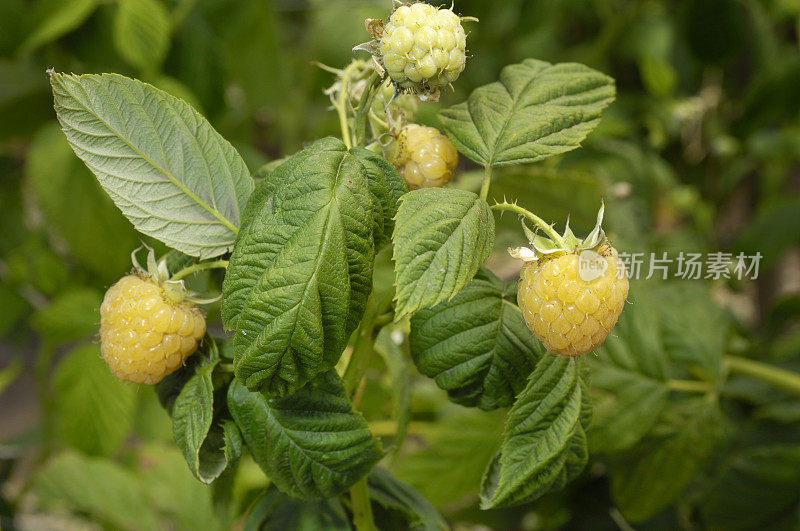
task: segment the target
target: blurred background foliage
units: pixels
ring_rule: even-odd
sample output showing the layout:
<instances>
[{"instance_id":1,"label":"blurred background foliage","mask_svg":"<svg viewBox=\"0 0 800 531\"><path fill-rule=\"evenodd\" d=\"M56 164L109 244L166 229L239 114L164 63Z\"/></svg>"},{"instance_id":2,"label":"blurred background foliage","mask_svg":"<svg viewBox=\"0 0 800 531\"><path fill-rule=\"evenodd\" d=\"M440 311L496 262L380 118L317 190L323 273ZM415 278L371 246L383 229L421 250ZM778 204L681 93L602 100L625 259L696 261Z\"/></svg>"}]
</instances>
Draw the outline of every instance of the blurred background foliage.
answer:
<instances>
[{"instance_id":1,"label":"blurred background foliage","mask_svg":"<svg viewBox=\"0 0 800 531\"><path fill-rule=\"evenodd\" d=\"M398 425L409 431L402 448L387 458L389 468L428 497L457 528L536 529L797 528L800 511L800 401L792 395L731 372L726 355L741 355L800 370L800 0L505 0L501 2L458 0L456 11L481 19L469 27L470 60L453 93L421 108L420 120L435 125L437 107L462 101L474 87L496 80L502 66L530 57L556 62L578 61L615 77L619 96L582 149L537 165L497 172L492 195L513 198L544 218L562 224L568 215L576 232L590 229L601 197L606 200L607 232L623 252L760 252L763 256L759 280L635 282L631 302L614 334L592 362L596 421L589 435L591 462L579 481L528 506L487 512L477 510L479 476L498 445L504 415L452 406L430 380L406 375L410 363L399 330L383 333L360 407L390 448ZM349 61L352 47L367 40L363 19L387 17L389 0L0 0L0 447L0 525L25 528L210 529L243 525L242 514L268 483L248 459L212 488L193 480L172 440L169 420L151 388L126 385L112 378L99 357L95 335L102 292L130 268L129 255L140 239L66 143L56 121L45 69L79 73L117 72L144 80L192 103L239 150L253 171L321 136L338 133L338 124L322 91L333 79L311 61L339 67ZM508 281L519 271L502 250L522 240L517 220L508 215L500 220L497 249L488 266ZM456 186L477 189L476 167L464 159ZM386 252L376 274L379 289L392 280ZM675 388L674 379L695 381L695 390Z\"/></svg>"}]
</instances>

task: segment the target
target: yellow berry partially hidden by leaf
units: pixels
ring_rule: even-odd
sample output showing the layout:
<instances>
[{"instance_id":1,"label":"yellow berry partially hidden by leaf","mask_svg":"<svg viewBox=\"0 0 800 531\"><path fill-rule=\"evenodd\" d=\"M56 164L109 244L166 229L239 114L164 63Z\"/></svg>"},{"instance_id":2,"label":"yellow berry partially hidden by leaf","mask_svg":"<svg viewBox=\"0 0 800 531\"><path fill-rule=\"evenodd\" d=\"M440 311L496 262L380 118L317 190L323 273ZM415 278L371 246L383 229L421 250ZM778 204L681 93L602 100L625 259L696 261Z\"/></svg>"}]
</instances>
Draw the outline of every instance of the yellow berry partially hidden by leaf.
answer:
<instances>
[{"instance_id":1,"label":"yellow berry partially hidden by leaf","mask_svg":"<svg viewBox=\"0 0 800 531\"><path fill-rule=\"evenodd\" d=\"M628 293L629 285L624 265L618 257L617 251L606 242L596 249L552 255L543 255L539 260L527 262L522 271L518 294L518 303L528 327L550 352L570 357L583 355L599 347L616 323L621 313Z\"/></svg>"},{"instance_id":2,"label":"yellow berry partially hidden by leaf","mask_svg":"<svg viewBox=\"0 0 800 531\"><path fill-rule=\"evenodd\" d=\"M387 159L394 165L410 190L427 187L441 187L452 180L458 161L458 152L449 139L435 128L414 124L410 124L403 128L395 140L390 143L386 150Z\"/></svg>"},{"instance_id":3,"label":"yellow berry partially hidden by leaf","mask_svg":"<svg viewBox=\"0 0 800 531\"><path fill-rule=\"evenodd\" d=\"M138 383L155 384L180 367L189 356L195 352L206 330L205 317L200 309L182 300L180 295L165 289L153 279L129 274L108 289L101 307L101 351L104 359L114 374L121 379Z\"/></svg>"}]
</instances>

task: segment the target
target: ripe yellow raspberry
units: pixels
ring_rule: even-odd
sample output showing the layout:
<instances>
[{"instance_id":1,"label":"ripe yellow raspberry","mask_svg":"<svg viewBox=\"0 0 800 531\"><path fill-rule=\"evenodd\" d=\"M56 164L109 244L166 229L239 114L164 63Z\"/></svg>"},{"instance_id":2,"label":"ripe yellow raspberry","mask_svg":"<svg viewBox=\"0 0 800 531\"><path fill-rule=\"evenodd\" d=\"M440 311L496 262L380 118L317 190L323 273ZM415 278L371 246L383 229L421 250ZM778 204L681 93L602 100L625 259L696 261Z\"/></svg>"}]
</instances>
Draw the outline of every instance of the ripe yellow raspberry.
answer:
<instances>
[{"instance_id":1,"label":"ripe yellow raspberry","mask_svg":"<svg viewBox=\"0 0 800 531\"><path fill-rule=\"evenodd\" d=\"M518 303L528 327L550 352L571 357L583 355L599 347L616 323L624 305L629 286L624 264L620 261L616 250L606 242L593 251L582 251L582 253L598 253L591 258L601 257L607 265L604 270L595 266L586 270L579 254L569 253L552 256L542 256L539 260L527 262L522 271L518 294Z\"/></svg>"},{"instance_id":2,"label":"ripe yellow raspberry","mask_svg":"<svg viewBox=\"0 0 800 531\"><path fill-rule=\"evenodd\" d=\"M402 129L396 140L390 143L386 152L387 159L395 166L410 190L426 187L441 187L452 180L458 161L458 152L449 139L435 128L414 124L410 124Z\"/></svg>"},{"instance_id":3,"label":"ripe yellow raspberry","mask_svg":"<svg viewBox=\"0 0 800 531\"><path fill-rule=\"evenodd\" d=\"M421 93L432 91L455 81L465 67L466 55L466 34L459 16L449 9L435 7L422 1L408 5L402 5L393 12L383 30L379 45L380 56L387 72L394 82L402 88Z\"/></svg>"},{"instance_id":4,"label":"ripe yellow raspberry","mask_svg":"<svg viewBox=\"0 0 800 531\"><path fill-rule=\"evenodd\" d=\"M206 328L204 315L198 308L181 300L181 296L166 290L154 280L136 275L129 275L122 278L107 291L101 306L101 351L104 359L114 374L119 378L139 383L154 384L179 368L189 356L195 352Z\"/></svg>"}]
</instances>

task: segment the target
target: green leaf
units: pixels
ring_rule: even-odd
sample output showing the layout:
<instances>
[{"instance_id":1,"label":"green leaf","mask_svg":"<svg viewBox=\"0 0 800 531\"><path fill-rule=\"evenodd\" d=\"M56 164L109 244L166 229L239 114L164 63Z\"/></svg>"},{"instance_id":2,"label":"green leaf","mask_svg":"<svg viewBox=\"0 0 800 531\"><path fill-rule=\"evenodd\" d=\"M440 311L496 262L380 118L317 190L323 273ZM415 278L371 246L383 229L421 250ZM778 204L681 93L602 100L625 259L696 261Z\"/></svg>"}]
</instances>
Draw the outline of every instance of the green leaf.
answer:
<instances>
[{"instance_id":1,"label":"green leaf","mask_svg":"<svg viewBox=\"0 0 800 531\"><path fill-rule=\"evenodd\" d=\"M510 406L518 394L525 388L528 377L544 351L527 328L520 310L513 300L515 294L512 289L510 293L502 281L486 269L481 269L472 281L454 297L431 308L419 310L412 318L409 338L412 357L419 371L435 380L438 386L447 391L451 400L464 406L476 406L485 410Z\"/></svg>"},{"instance_id":2,"label":"green leaf","mask_svg":"<svg viewBox=\"0 0 800 531\"><path fill-rule=\"evenodd\" d=\"M171 23L169 13L165 6L158 0L119 0L114 22L114 43L118 53L127 62L141 71L153 72L159 70L168 50L171 31Z\"/></svg>"},{"instance_id":3,"label":"green leaf","mask_svg":"<svg viewBox=\"0 0 800 531\"><path fill-rule=\"evenodd\" d=\"M76 76L55 73L51 77L56 111L63 130L74 151L94 173L106 191L139 231L189 255L210 258L230 251L238 232L241 211L253 188L253 182L243 161L234 148L215 131L205 119L185 103L147 84L114 74Z\"/></svg>"},{"instance_id":4,"label":"green leaf","mask_svg":"<svg viewBox=\"0 0 800 531\"><path fill-rule=\"evenodd\" d=\"M731 325L730 317L710 298L707 285L703 283L680 282L666 284L653 291L653 296L658 299L658 306L661 312L661 325L663 329L664 345L668 355L672 360L692 364L702 369L710 379L721 379L722 359Z\"/></svg>"},{"instance_id":5,"label":"green leaf","mask_svg":"<svg viewBox=\"0 0 800 531\"><path fill-rule=\"evenodd\" d=\"M261 182L247 208L248 216L231 258L223 286L223 318L227 329L236 329L234 366L237 378L252 390L261 388L270 394L283 396L293 393L318 374L334 366L343 352L350 335L360 321L370 291L374 250L372 236L372 201L364 168L359 159L350 154L340 140L327 137L292 157Z\"/></svg>"},{"instance_id":6,"label":"green leaf","mask_svg":"<svg viewBox=\"0 0 800 531\"><path fill-rule=\"evenodd\" d=\"M488 204L473 193L456 189L428 188L413 191L403 196L400 201L393 238L397 293L396 319L452 298L457 293L470 281L491 252L494 242L494 220Z\"/></svg>"},{"instance_id":7,"label":"green leaf","mask_svg":"<svg viewBox=\"0 0 800 531\"><path fill-rule=\"evenodd\" d=\"M141 445L137 453L136 470L140 482L145 490L150 506L158 508L159 513L167 517L169 523L161 523L160 530L165 528L189 531L197 530L210 531L229 529L229 526L223 526L216 515L212 501L211 489L196 480L194 475L187 469L184 458L172 442Z\"/></svg>"},{"instance_id":8,"label":"green leaf","mask_svg":"<svg viewBox=\"0 0 800 531\"><path fill-rule=\"evenodd\" d=\"M61 294L47 305L38 310L32 317L32 326L50 345L58 345L81 339L85 339L97 332L99 319L99 308L102 301L101 295L93 289L85 288L73 288Z\"/></svg>"},{"instance_id":9,"label":"green leaf","mask_svg":"<svg viewBox=\"0 0 800 531\"><path fill-rule=\"evenodd\" d=\"M612 497L626 519L633 523L643 522L672 504L701 470L721 435L722 418L716 401L712 396L685 400L665 411L661 421L652 434L644 439L633 449L612 458L610 471Z\"/></svg>"},{"instance_id":10,"label":"green leaf","mask_svg":"<svg viewBox=\"0 0 800 531\"><path fill-rule=\"evenodd\" d=\"M632 303L623 313L613 332L598 351L596 357L589 357L589 363L593 370L592 386L595 397L595 412L589 436L590 447L594 451L614 452L629 448L638 442L655 424L669 397L669 390L666 385L670 373L668 361L662 345L658 308L660 301L646 296L646 292L638 289Z\"/></svg>"},{"instance_id":11,"label":"green leaf","mask_svg":"<svg viewBox=\"0 0 800 531\"><path fill-rule=\"evenodd\" d=\"M501 449L487 469L481 489L481 507L485 509L520 504L532 501L549 492L561 488L581 471L586 461L584 426L581 421L586 419L585 387L581 382L579 363L572 359L554 356L543 356L530 376L528 385L520 395L509 413Z\"/></svg>"},{"instance_id":12,"label":"green leaf","mask_svg":"<svg viewBox=\"0 0 800 531\"><path fill-rule=\"evenodd\" d=\"M375 249L379 249L389 242L394 228L394 219L397 212L397 207L400 197L408 191L404 182L395 169L389 162L365 148L355 147L350 152L360 159L366 170L369 181L369 187L373 197L373 214Z\"/></svg>"},{"instance_id":13,"label":"green leaf","mask_svg":"<svg viewBox=\"0 0 800 531\"><path fill-rule=\"evenodd\" d=\"M305 499L326 498L340 494L365 475L383 455L378 443L368 429L364 418L352 410L342 382L335 371L327 371L289 398L269 398L266 394L250 392L236 380L231 383L228 395L228 406L243 435L245 443L256 461L275 485L282 491L292 496Z\"/></svg>"},{"instance_id":14,"label":"green leaf","mask_svg":"<svg viewBox=\"0 0 800 531\"><path fill-rule=\"evenodd\" d=\"M613 79L586 66L574 63L552 64L532 59L527 59L521 63L505 66L500 75L500 81L475 89L465 102L443 110L439 116L444 129L461 153L482 165L496 167L533 162L577 148L589 132L597 126L602 110L614 100L615 90Z\"/></svg>"},{"instance_id":15,"label":"green leaf","mask_svg":"<svg viewBox=\"0 0 800 531\"><path fill-rule=\"evenodd\" d=\"M446 530L450 527L432 505L418 492L396 478L384 468L375 467L368 477L368 487L373 509L375 521L384 529L388 528L390 523L395 525L391 528L414 530Z\"/></svg>"},{"instance_id":16,"label":"green leaf","mask_svg":"<svg viewBox=\"0 0 800 531\"><path fill-rule=\"evenodd\" d=\"M256 501L244 525L244 531L324 530L329 531L348 531L352 529L347 515L342 504L336 499L318 500L299 500L286 495L271 485L266 493Z\"/></svg>"},{"instance_id":17,"label":"green leaf","mask_svg":"<svg viewBox=\"0 0 800 531\"><path fill-rule=\"evenodd\" d=\"M97 0L47 0L36 3L34 16L37 20L35 28L26 38L19 48L20 52L28 52L57 39L81 26L95 10L98 4Z\"/></svg>"},{"instance_id":18,"label":"green leaf","mask_svg":"<svg viewBox=\"0 0 800 531\"><path fill-rule=\"evenodd\" d=\"M86 457L72 452L66 452L58 455L49 461L37 474L34 480L34 488L40 505L46 507L56 507L65 504L75 512L89 514L93 521L105 524L108 528L131 530L153 530L160 529L159 521L141 484L133 474L110 460Z\"/></svg>"},{"instance_id":19,"label":"green leaf","mask_svg":"<svg viewBox=\"0 0 800 531\"><path fill-rule=\"evenodd\" d=\"M225 461L213 463L217 466L207 467L208 462L201 461L201 449L206 441L212 424L214 410L212 373L219 360L218 356L213 354L194 365L194 373L183 386L176 398L171 409L173 424L173 433L176 443L181 450L191 471L203 483L210 483L220 475L227 465ZM216 352L216 347L212 346L212 352Z\"/></svg>"},{"instance_id":20,"label":"green leaf","mask_svg":"<svg viewBox=\"0 0 800 531\"><path fill-rule=\"evenodd\" d=\"M472 409L459 408L452 414L443 417L436 422L426 424L418 436L425 444L418 446L407 445L402 459L398 459L396 473L399 478L421 492L425 498L438 507L460 503L477 498L482 472L497 451L500 442L498 436L503 426L504 416L497 411L488 413Z\"/></svg>"},{"instance_id":21,"label":"green leaf","mask_svg":"<svg viewBox=\"0 0 800 531\"><path fill-rule=\"evenodd\" d=\"M100 188L95 178L74 155L57 124L54 120L43 128L33 137L26 163L26 178L52 230L65 241L72 257L107 282L117 279L131 267L129 252L139 244L137 232L114 205L112 201Z\"/></svg>"},{"instance_id":22,"label":"green leaf","mask_svg":"<svg viewBox=\"0 0 800 531\"><path fill-rule=\"evenodd\" d=\"M58 365L54 378L55 397L54 402L55 432L59 439L66 444L91 455L110 455L118 448L130 430L136 402L136 387L123 382L112 375L102 359L98 345L87 345L71 351Z\"/></svg>"},{"instance_id":23,"label":"green leaf","mask_svg":"<svg viewBox=\"0 0 800 531\"><path fill-rule=\"evenodd\" d=\"M796 445L772 444L739 451L727 460L722 470L709 486L707 494L699 505L703 523L710 529L775 529L777 522L790 517L795 529L797 525L797 507L800 500L800 447Z\"/></svg>"}]
</instances>

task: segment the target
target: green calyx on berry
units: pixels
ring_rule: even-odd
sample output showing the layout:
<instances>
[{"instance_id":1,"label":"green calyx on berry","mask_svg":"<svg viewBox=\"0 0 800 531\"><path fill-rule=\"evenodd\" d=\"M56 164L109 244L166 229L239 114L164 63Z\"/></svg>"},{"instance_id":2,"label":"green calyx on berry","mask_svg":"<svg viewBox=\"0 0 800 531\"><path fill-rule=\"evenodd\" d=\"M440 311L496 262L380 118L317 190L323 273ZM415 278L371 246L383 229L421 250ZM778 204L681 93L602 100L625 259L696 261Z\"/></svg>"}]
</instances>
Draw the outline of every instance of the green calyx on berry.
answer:
<instances>
[{"instance_id":1,"label":"green calyx on berry","mask_svg":"<svg viewBox=\"0 0 800 531\"><path fill-rule=\"evenodd\" d=\"M538 233L538 229L533 231L526 225L524 218L522 220L522 227L531 247L508 248L508 252L514 258L528 262L538 260L540 257L568 253L578 253L584 250L596 250L606 242L606 237L602 227L604 212L604 203L601 202L601 206L598 212L596 224L588 236L581 240L576 237L570 228L568 219L563 235L559 235L550 228L550 238Z\"/></svg>"},{"instance_id":2,"label":"green calyx on berry","mask_svg":"<svg viewBox=\"0 0 800 531\"><path fill-rule=\"evenodd\" d=\"M172 276L168 268L166 256L156 261L154 249L143 243L131 253L131 259L133 266L133 274L145 280L149 280L160 287L164 296L170 303L177 304L186 301L196 304L207 304L218 301L221 296L210 299L197 298L197 293L191 292L187 289L183 280L182 271ZM137 253L143 249L147 249L146 268L139 263ZM199 270L206 264L213 265L206 262L190 267Z\"/></svg>"},{"instance_id":3,"label":"green calyx on berry","mask_svg":"<svg viewBox=\"0 0 800 531\"><path fill-rule=\"evenodd\" d=\"M448 86L456 80L464 69L466 61L466 34L461 21L478 19L460 17L450 9L438 8L424 2L416 2L409 4L400 4L391 14L387 23L378 20L368 19L365 25L375 40L354 48L369 50L373 55L373 60L388 76L399 90L415 94L422 100L437 100L442 87Z\"/></svg>"}]
</instances>

